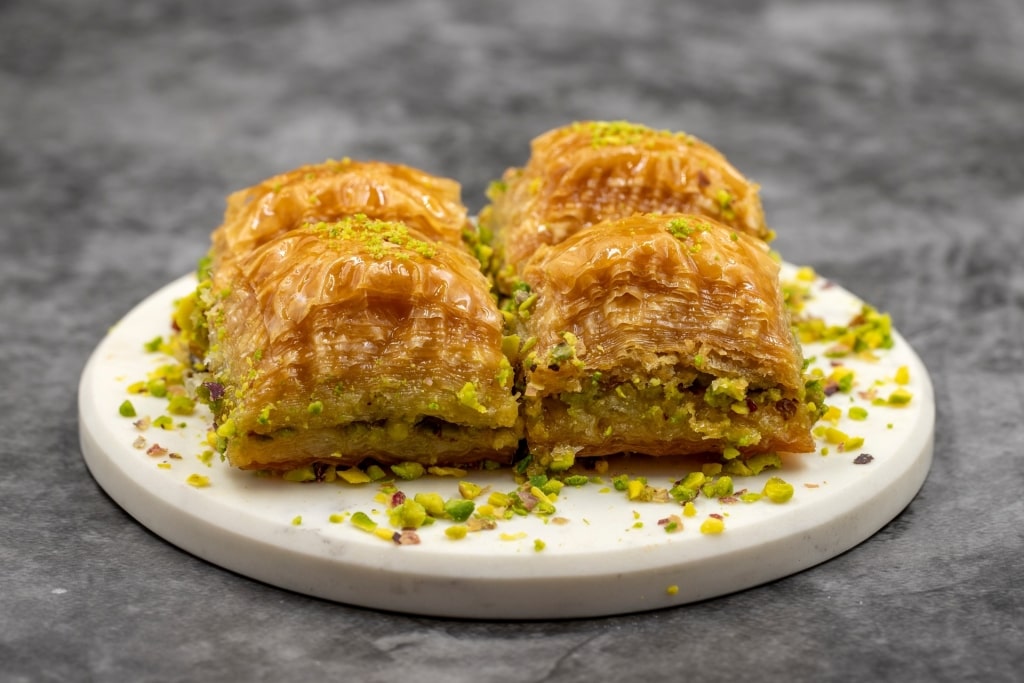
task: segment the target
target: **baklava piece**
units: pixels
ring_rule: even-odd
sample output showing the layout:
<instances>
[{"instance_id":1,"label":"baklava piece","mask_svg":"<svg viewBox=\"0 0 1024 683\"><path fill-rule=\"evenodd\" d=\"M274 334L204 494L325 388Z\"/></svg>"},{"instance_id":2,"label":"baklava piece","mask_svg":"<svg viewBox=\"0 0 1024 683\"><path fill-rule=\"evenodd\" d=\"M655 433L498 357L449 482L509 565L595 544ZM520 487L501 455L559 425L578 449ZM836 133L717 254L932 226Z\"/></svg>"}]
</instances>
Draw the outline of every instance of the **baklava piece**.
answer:
<instances>
[{"instance_id":1,"label":"baklava piece","mask_svg":"<svg viewBox=\"0 0 1024 683\"><path fill-rule=\"evenodd\" d=\"M572 455L593 456L625 452L666 455L714 452L730 458L774 451L807 452L815 448L810 429L820 414L823 397L816 383L805 384L801 351L791 331L779 281L779 267L762 239L705 217L683 214L647 214L599 223L552 246L542 245L526 267L513 298L522 350L518 362L522 373L526 434L532 452L541 457Z\"/></svg>"},{"instance_id":2,"label":"baklava piece","mask_svg":"<svg viewBox=\"0 0 1024 683\"><path fill-rule=\"evenodd\" d=\"M503 320L475 258L462 248L395 221L382 221L359 215L337 221L310 223L280 233L249 252L234 254L230 286L208 311L210 380L205 386L216 417L217 431L231 465L245 469L286 470L315 463L355 465L369 457L385 464L412 460L427 465L511 459L522 433L517 400L513 393L513 371L503 351Z\"/></svg>"}]
</instances>

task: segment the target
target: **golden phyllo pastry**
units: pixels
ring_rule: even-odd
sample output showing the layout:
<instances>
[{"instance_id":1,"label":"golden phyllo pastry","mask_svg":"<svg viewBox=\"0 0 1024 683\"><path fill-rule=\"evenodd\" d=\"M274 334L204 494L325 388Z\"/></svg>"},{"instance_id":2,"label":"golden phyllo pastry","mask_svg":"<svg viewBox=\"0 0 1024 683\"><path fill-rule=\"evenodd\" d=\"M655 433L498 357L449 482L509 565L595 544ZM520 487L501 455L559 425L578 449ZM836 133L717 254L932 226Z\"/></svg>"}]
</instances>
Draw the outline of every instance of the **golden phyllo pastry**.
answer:
<instances>
[{"instance_id":1,"label":"golden phyllo pastry","mask_svg":"<svg viewBox=\"0 0 1024 683\"><path fill-rule=\"evenodd\" d=\"M206 385L230 463L240 468L286 470L317 462L352 465L370 457L382 462L459 463L483 459L510 460L522 435L511 365L502 350L503 321L476 260L462 247L433 237L402 223L356 216L337 221L306 224L280 233L249 252L234 254L233 281L207 315L210 328L209 368L214 379Z\"/></svg>"},{"instance_id":2,"label":"golden phyllo pastry","mask_svg":"<svg viewBox=\"0 0 1024 683\"><path fill-rule=\"evenodd\" d=\"M660 455L718 452L728 458L775 451L806 452L815 448L810 430L824 399L815 383L805 388L801 351L792 334L779 283L779 268L763 240L701 216L648 214L600 223L553 246L542 246L522 272L522 281L513 297L519 329L527 438L533 453L595 455L630 452Z\"/></svg>"},{"instance_id":3,"label":"golden phyllo pastry","mask_svg":"<svg viewBox=\"0 0 1024 683\"><path fill-rule=\"evenodd\" d=\"M404 165L383 162L343 160L304 166L270 178L254 186L235 192L229 196L223 224L212 234L212 253L215 261L246 253L280 235L302 225L362 214L376 219L400 221L419 231L429 240L461 245L464 231L472 227L460 198L461 188L457 181L432 175Z\"/></svg>"},{"instance_id":4,"label":"golden phyllo pastry","mask_svg":"<svg viewBox=\"0 0 1024 683\"><path fill-rule=\"evenodd\" d=\"M237 259L294 229L320 222L329 222L357 214L380 220L401 222L418 231L430 242L442 242L469 251L462 238L474 239L475 230L461 201L461 186L455 181L399 164L371 161L355 161L347 159L303 166L229 195L223 223L212 232L210 252L199 270L199 286L194 294L180 302L174 319L180 330L178 356L200 360L205 356L207 344L207 310L220 292L230 288L237 275L233 270Z\"/></svg>"},{"instance_id":5,"label":"golden phyllo pastry","mask_svg":"<svg viewBox=\"0 0 1024 683\"><path fill-rule=\"evenodd\" d=\"M515 276L541 245L554 245L596 222L650 212L699 214L716 219L738 232L768 240L772 235L765 223L757 185L748 181L715 149L690 135L657 130L626 122L581 122L547 132L532 141L529 162L522 168L511 168L489 190L491 203L481 214L482 226L493 232L499 266L504 266L498 282L507 292Z\"/></svg>"}]
</instances>

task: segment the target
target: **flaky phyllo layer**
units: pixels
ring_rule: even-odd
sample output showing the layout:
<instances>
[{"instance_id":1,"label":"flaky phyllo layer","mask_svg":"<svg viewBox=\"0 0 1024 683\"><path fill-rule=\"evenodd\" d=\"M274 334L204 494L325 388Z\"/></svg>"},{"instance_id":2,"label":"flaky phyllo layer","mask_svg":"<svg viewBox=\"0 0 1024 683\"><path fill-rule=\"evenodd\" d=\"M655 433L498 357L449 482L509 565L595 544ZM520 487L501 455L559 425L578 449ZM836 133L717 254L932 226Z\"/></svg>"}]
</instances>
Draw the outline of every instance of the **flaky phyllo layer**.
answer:
<instances>
[{"instance_id":1,"label":"flaky phyllo layer","mask_svg":"<svg viewBox=\"0 0 1024 683\"><path fill-rule=\"evenodd\" d=\"M553 245L598 222L645 213L686 213L707 216L743 233L767 240L773 235L765 223L758 186L742 176L718 150L688 134L653 129L628 122L587 121L552 130L532 140L530 158L524 166L511 168L487 191L492 203L481 212L481 224L494 234L495 262L492 266L501 289L506 293L516 280L516 275L542 245Z\"/></svg>"},{"instance_id":2,"label":"flaky phyllo layer","mask_svg":"<svg viewBox=\"0 0 1024 683\"><path fill-rule=\"evenodd\" d=\"M487 460L508 461L523 448L544 459L629 452L665 455L711 452L732 458L774 451L811 451L810 428L822 409L820 389L804 383L802 355L790 329L756 186L745 179L713 148L690 137L623 123L587 122L552 131L534 141L530 161L493 186L478 229L467 219L457 183L399 165L345 160L297 169L231 195L223 224L213 232L211 252L199 269L199 286L175 311L180 352L204 373L201 392L213 408L218 443L237 468L287 470L314 463L354 465L367 460L445 465Z\"/></svg>"},{"instance_id":3,"label":"flaky phyllo layer","mask_svg":"<svg viewBox=\"0 0 1024 683\"><path fill-rule=\"evenodd\" d=\"M465 248L465 237L475 242L475 228L467 217L467 210L461 201L461 187L451 179L438 177L404 165L370 161L355 161L347 158L297 168L233 193L228 197L224 220L211 234L211 251L199 266L200 285L195 295L182 303L176 314L176 322L182 333L178 341L188 348L181 351L202 359L206 352L208 334L206 312L220 292L230 288L237 277L235 260L299 227L361 215L371 219L400 222L421 233L426 240Z\"/></svg>"},{"instance_id":4,"label":"flaky phyllo layer","mask_svg":"<svg viewBox=\"0 0 1024 683\"><path fill-rule=\"evenodd\" d=\"M371 457L383 462L413 460L431 464L510 458L523 434L510 364L502 352L503 320L468 242L475 242L457 183L400 165L344 160L296 169L230 195L223 224L213 232L211 252L200 268L197 292L180 302L176 312L181 355L203 369L209 379L202 387L214 410L219 441L233 465L255 469L288 469L318 461L352 465Z\"/></svg>"},{"instance_id":5,"label":"flaky phyllo layer","mask_svg":"<svg viewBox=\"0 0 1024 683\"><path fill-rule=\"evenodd\" d=\"M731 457L773 451L808 451L814 448L810 428L820 413L821 392L805 388L800 348L792 335L778 280L779 269L763 241L705 218L684 214L646 215L599 223L554 246L542 246L524 270L516 310L519 335L527 351L517 359L523 378L527 439L535 451L576 450L578 455L598 455L629 451L661 455L716 451Z\"/></svg>"},{"instance_id":6,"label":"flaky phyllo layer","mask_svg":"<svg viewBox=\"0 0 1024 683\"><path fill-rule=\"evenodd\" d=\"M403 224L356 216L332 223L318 223L295 229L236 259L232 287L207 313L211 331L208 364L225 391L216 407L220 433L227 438L227 456L238 467L289 468L314 460L355 464L369 456L385 462L414 459L433 464L488 458L505 459L515 450L520 434L517 400L512 391L513 373L502 347L502 321L476 260L460 247L432 241Z\"/></svg>"}]
</instances>

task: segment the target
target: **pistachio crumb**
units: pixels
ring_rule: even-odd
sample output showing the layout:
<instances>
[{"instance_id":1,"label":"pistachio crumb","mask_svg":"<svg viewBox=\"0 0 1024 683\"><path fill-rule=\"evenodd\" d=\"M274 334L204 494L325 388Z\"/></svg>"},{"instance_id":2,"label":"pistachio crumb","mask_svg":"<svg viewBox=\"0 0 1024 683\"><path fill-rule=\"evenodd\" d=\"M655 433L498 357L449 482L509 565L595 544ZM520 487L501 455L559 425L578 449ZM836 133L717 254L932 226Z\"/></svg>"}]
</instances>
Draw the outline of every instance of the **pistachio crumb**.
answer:
<instances>
[{"instance_id":1,"label":"pistachio crumb","mask_svg":"<svg viewBox=\"0 0 1024 683\"><path fill-rule=\"evenodd\" d=\"M210 481L208 477L193 473L186 479L186 483L196 488L202 488L210 485Z\"/></svg>"},{"instance_id":2,"label":"pistachio crumb","mask_svg":"<svg viewBox=\"0 0 1024 683\"><path fill-rule=\"evenodd\" d=\"M792 485L778 477L771 477L764 485L763 493L768 499L774 503L784 503L788 501L792 498L794 490Z\"/></svg>"},{"instance_id":3,"label":"pistachio crumb","mask_svg":"<svg viewBox=\"0 0 1024 683\"><path fill-rule=\"evenodd\" d=\"M864 408L860 406L851 406L848 411L848 415L851 419L855 420L860 421L866 420L868 416L868 411Z\"/></svg>"},{"instance_id":4,"label":"pistachio crumb","mask_svg":"<svg viewBox=\"0 0 1024 683\"><path fill-rule=\"evenodd\" d=\"M722 533L725 529L724 520L720 517L710 516L703 521L700 527L700 532L703 534L708 534L713 535Z\"/></svg>"}]
</instances>

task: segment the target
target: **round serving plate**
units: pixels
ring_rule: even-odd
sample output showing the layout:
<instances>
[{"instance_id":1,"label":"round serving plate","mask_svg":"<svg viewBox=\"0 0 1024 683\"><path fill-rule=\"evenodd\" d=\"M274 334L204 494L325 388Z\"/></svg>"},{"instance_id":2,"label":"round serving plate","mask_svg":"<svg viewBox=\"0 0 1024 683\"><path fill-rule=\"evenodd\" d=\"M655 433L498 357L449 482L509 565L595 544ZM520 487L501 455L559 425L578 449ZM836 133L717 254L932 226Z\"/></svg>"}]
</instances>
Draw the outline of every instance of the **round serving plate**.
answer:
<instances>
[{"instance_id":1,"label":"round serving plate","mask_svg":"<svg viewBox=\"0 0 1024 683\"><path fill-rule=\"evenodd\" d=\"M361 511L385 528L389 518L377 484L296 483L235 470L217 457L203 456L212 419L203 406L185 418L174 416L172 429L140 429L118 409L129 398L140 416L156 417L166 412L167 400L127 393L127 387L171 359L144 349L144 342L168 333L172 303L195 287L195 278L186 275L149 296L113 328L97 347L82 374L79 391L81 449L91 473L107 493L141 524L175 545L217 565L276 586L340 602L379 609L438 616L499 619L543 619L608 615L662 608L714 597L772 581L828 560L870 537L908 505L926 479L933 451L934 399L928 372L914 351L896 331L892 349L878 352L876 359L843 359L856 376L854 391L834 394L828 401L843 412L834 428L864 440L862 446L845 450L821 437L816 453L784 457L782 468L734 479L735 489L759 493L769 477L782 477L795 491L786 503L697 497L695 516L685 517L679 503L634 501L612 485L612 475L645 476L652 487L667 487L700 465L691 459L623 457L609 459L609 470L597 481L561 490L554 515L517 516L455 540L444 533L452 524L444 520L418 529L419 545L400 545L354 526L351 515ZM809 313L843 325L861 309L861 299L818 277L810 283ZM431 476L395 483L409 498L422 491L457 498L459 477ZM493 491L508 492L517 488L510 470L471 471L461 478ZM906 366L913 400L899 407L872 403L897 388L893 377ZM823 344L806 344L804 353L827 373L831 371ZM725 525L721 533L702 533L701 526L710 518ZM865 407L867 419L851 419L848 407ZM669 532L665 520L678 516L683 529ZM786 263L782 277L791 279L797 269Z\"/></svg>"}]
</instances>

